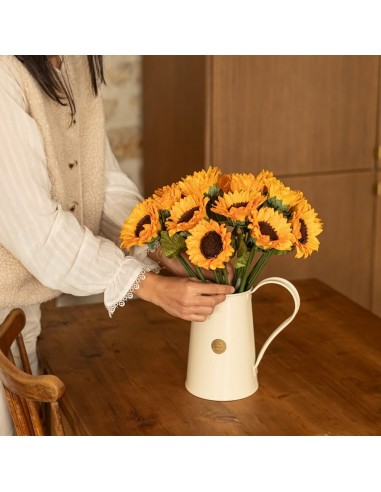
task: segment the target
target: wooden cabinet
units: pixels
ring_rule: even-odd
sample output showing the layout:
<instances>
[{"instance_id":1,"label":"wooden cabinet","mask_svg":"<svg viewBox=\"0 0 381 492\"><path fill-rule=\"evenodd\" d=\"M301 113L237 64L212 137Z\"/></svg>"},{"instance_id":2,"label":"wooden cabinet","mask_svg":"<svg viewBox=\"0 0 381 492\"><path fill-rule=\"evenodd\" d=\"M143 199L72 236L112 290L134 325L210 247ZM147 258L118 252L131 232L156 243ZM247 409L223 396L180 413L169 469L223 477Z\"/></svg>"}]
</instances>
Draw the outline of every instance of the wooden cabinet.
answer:
<instances>
[{"instance_id":1,"label":"wooden cabinet","mask_svg":"<svg viewBox=\"0 0 381 492\"><path fill-rule=\"evenodd\" d=\"M204 113L208 105L206 98L206 58L201 56L143 56L143 186L146 194L151 194L156 188L178 180L184 175L198 169L202 169L206 162L205 149L207 145L205 131L206 126Z\"/></svg>"},{"instance_id":2,"label":"wooden cabinet","mask_svg":"<svg viewBox=\"0 0 381 492\"><path fill-rule=\"evenodd\" d=\"M215 162L228 165L242 171L261 166L272 169L275 174L286 175L372 169L374 165L378 79L378 58L369 56L360 57L336 56L219 56L212 58L213 86L211 93L213 138L211 160Z\"/></svg>"},{"instance_id":3,"label":"wooden cabinet","mask_svg":"<svg viewBox=\"0 0 381 492\"><path fill-rule=\"evenodd\" d=\"M143 86L144 180L146 194L150 194L154 188L167 184L210 164L218 165L226 172L258 172L263 168L271 170L290 187L302 190L319 213L324 223L324 232L320 235L321 250L305 260L295 260L292 255L273 258L264 271L264 275L279 275L291 279L311 277L319 278L355 301L381 315L381 198L376 198L378 156L376 150L380 144L379 96L379 56L145 56L143 60Z\"/></svg>"},{"instance_id":4,"label":"wooden cabinet","mask_svg":"<svg viewBox=\"0 0 381 492\"><path fill-rule=\"evenodd\" d=\"M377 199L375 209L374 236L374 260L372 274L372 285L371 306L371 310L376 314L381 317L381 170L378 173L378 182L376 188Z\"/></svg>"},{"instance_id":5,"label":"wooden cabinet","mask_svg":"<svg viewBox=\"0 0 381 492\"><path fill-rule=\"evenodd\" d=\"M323 222L323 233L319 236L320 244L319 251L306 259L295 259L294 254L273 257L262 273L262 277L267 276L283 276L288 279L318 278L362 305L370 308L372 267L373 229L373 215L367 212L372 211L373 201L372 191L374 183L374 176L372 172L308 176L285 177L283 181L292 188L301 189L307 198L314 206Z\"/></svg>"}]
</instances>

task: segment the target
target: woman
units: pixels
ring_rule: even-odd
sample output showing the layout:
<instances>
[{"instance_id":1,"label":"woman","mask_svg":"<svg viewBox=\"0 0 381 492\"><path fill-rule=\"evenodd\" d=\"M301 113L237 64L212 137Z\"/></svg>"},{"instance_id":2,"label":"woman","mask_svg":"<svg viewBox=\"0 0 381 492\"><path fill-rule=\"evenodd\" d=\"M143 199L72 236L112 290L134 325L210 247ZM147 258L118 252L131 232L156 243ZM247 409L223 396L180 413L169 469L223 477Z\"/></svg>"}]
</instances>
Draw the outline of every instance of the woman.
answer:
<instances>
[{"instance_id":1,"label":"woman","mask_svg":"<svg viewBox=\"0 0 381 492\"><path fill-rule=\"evenodd\" d=\"M0 56L0 174L0 323L13 307L21 307L26 315L27 323L23 333L33 371L37 373L36 339L40 331L40 304L63 293L79 296L104 293L104 303L110 315L129 298L135 296L158 305L171 314L187 320L203 321L233 288L229 286L204 283L188 278L157 276L160 251L148 254L144 248L139 248L132 254L126 256L117 245L120 229L124 220L138 201L142 199L135 186L120 169L106 137L100 87L104 80L101 56L75 56L62 57L52 56ZM3 394L0 400L0 434L7 435L13 431L9 418L4 418L6 405ZM183 273L176 261L160 257L161 264L177 275Z\"/></svg>"}]
</instances>

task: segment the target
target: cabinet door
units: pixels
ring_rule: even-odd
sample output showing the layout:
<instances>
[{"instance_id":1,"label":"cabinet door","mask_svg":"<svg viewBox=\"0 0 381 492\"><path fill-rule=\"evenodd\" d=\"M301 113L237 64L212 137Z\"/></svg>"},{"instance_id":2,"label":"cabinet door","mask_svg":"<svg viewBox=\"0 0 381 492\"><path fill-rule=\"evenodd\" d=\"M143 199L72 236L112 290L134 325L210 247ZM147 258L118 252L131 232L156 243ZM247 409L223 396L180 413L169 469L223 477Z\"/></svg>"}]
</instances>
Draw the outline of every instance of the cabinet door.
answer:
<instances>
[{"instance_id":1,"label":"cabinet door","mask_svg":"<svg viewBox=\"0 0 381 492\"><path fill-rule=\"evenodd\" d=\"M372 242L374 191L375 174L371 172L324 176L283 178L283 182L293 189L300 189L318 213L323 222L323 231L318 237L320 241L320 249L306 259L295 259L294 254L283 255L272 257L261 274L261 278L272 276L280 276L289 279L316 278L326 283L365 307L370 309L370 280L372 272Z\"/></svg>"},{"instance_id":2,"label":"cabinet door","mask_svg":"<svg viewBox=\"0 0 381 492\"><path fill-rule=\"evenodd\" d=\"M264 167L269 168L278 174L300 174L316 172L373 169L374 163L378 77L378 56L214 56L212 60L212 140L210 160L219 165L227 172L246 172Z\"/></svg>"},{"instance_id":3,"label":"cabinet door","mask_svg":"<svg viewBox=\"0 0 381 492\"><path fill-rule=\"evenodd\" d=\"M206 142L205 114L207 106L206 99L206 56L143 56L143 175L145 196L151 194L155 188L169 184L204 167Z\"/></svg>"},{"instance_id":4,"label":"cabinet door","mask_svg":"<svg viewBox=\"0 0 381 492\"><path fill-rule=\"evenodd\" d=\"M378 195L376 199L376 203L375 226L374 230L375 232L374 264L373 281L372 304L372 309L374 313L381 317L381 170L378 174Z\"/></svg>"}]
</instances>

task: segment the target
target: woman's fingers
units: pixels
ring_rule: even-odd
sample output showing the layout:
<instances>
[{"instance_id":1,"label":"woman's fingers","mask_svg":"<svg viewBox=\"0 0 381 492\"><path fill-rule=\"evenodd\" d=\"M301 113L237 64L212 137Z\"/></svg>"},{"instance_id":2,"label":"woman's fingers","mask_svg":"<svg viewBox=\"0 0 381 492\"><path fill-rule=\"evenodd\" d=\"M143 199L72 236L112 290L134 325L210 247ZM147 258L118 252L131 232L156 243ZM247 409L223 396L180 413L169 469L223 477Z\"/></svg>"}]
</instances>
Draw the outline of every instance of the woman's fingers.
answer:
<instances>
[{"instance_id":1,"label":"woman's fingers","mask_svg":"<svg viewBox=\"0 0 381 492\"><path fill-rule=\"evenodd\" d=\"M199 280L194 278L188 279L195 284L196 284L195 288L199 294L206 295L225 295L234 293L234 287L229 285L212 283L210 282L203 282Z\"/></svg>"},{"instance_id":2,"label":"woman's fingers","mask_svg":"<svg viewBox=\"0 0 381 492\"><path fill-rule=\"evenodd\" d=\"M173 315L188 321L204 321L208 315L211 315L216 305L224 301L226 295L235 292L232 286L209 283L202 282L196 279L175 277L157 276L151 273L147 273L145 279L140 282L140 288L134 293L140 298L161 306L164 310Z\"/></svg>"},{"instance_id":3,"label":"woman's fingers","mask_svg":"<svg viewBox=\"0 0 381 492\"><path fill-rule=\"evenodd\" d=\"M190 315L191 314L207 316L213 313L214 307L215 306L194 306L193 308L189 308Z\"/></svg>"},{"instance_id":4,"label":"woman's fingers","mask_svg":"<svg viewBox=\"0 0 381 492\"><path fill-rule=\"evenodd\" d=\"M213 307L218 304L222 302L226 299L226 295L198 295L194 297L193 301L193 305L196 307L201 306L205 306L205 307L209 306Z\"/></svg>"},{"instance_id":5,"label":"woman's fingers","mask_svg":"<svg viewBox=\"0 0 381 492\"><path fill-rule=\"evenodd\" d=\"M182 318L192 321L204 321L206 317L212 314L216 305L224 301L227 294L230 294L234 292L234 288L230 286L200 282L195 279L188 279L188 291L184 297L182 303L183 307Z\"/></svg>"}]
</instances>

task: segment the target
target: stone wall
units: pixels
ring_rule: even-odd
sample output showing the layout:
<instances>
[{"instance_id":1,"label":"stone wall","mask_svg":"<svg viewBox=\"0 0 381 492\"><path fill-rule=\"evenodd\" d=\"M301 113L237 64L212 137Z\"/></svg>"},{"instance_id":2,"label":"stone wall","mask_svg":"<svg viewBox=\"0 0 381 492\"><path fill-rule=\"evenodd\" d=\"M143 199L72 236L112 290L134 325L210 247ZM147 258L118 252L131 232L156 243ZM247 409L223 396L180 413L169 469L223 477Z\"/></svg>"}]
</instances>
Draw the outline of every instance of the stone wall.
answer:
<instances>
[{"instance_id":1,"label":"stone wall","mask_svg":"<svg viewBox=\"0 0 381 492\"><path fill-rule=\"evenodd\" d=\"M106 84L103 88L103 96L106 121L106 127L111 146L117 159L123 170L137 185L139 189L143 194L142 175L142 122L141 99L142 94L141 87L141 56L131 55L106 55L104 59Z\"/></svg>"}]
</instances>

